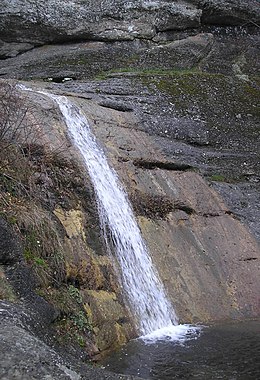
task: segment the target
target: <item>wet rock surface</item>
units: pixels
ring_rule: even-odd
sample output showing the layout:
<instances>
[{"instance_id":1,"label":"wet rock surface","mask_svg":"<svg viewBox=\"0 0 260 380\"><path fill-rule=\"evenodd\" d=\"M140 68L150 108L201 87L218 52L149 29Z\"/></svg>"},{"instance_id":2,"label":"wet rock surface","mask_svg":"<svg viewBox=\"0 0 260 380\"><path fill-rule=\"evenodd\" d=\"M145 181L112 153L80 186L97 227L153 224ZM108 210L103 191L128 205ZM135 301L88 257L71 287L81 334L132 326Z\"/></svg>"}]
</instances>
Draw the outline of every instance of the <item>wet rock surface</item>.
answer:
<instances>
[{"instance_id":1,"label":"wet rock surface","mask_svg":"<svg viewBox=\"0 0 260 380\"><path fill-rule=\"evenodd\" d=\"M124 116L117 114L116 125L104 125L104 118L100 115L95 118L94 128L106 147L114 167L116 167L126 185L137 214L140 215L140 225L160 274L181 320L192 321L225 318L223 312L234 318L241 316L258 315L257 294L251 284L258 284L259 245L239 221L239 216L234 213L209 186L218 179L213 173L222 169L222 165L207 165L207 160L214 155L222 158L213 142L207 150L201 144L192 145L182 140L180 144L168 135L162 114L158 114L158 121L152 113L144 116L146 123L129 124L123 122ZM232 162L237 164L242 151L240 147L234 157L224 153L226 174L232 172ZM252 184L253 192L257 197L259 185L256 172L256 182ZM256 216L258 212L258 204L253 201L250 205ZM238 189L245 181L233 178ZM208 184L201 179L201 173L209 180ZM90 110L86 106L86 110L91 121ZM177 146L182 154L176 155ZM169 109L161 104L159 109ZM151 103L158 104L158 98ZM179 119L180 129L184 127ZM244 214L244 221L250 215ZM245 299L251 300L249 305ZM93 116L94 110L92 106L91 111ZM233 170L233 176L238 175ZM144 101L145 106L150 102ZM226 139L226 132L222 139ZM240 161L243 168L244 161ZM156 154L157 161L153 160ZM215 289L212 293L209 289ZM192 278L191 282L186 280Z\"/></svg>"}]
</instances>

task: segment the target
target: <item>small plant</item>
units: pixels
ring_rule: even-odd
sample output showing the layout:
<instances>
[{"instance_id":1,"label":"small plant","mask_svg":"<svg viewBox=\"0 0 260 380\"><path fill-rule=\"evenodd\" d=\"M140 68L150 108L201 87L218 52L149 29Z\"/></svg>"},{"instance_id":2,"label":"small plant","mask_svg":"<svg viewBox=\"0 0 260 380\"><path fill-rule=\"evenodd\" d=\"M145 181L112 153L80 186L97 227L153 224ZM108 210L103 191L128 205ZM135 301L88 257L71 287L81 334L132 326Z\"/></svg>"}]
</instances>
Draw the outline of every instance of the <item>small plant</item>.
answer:
<instances>
[{"instance_id":1,"label":"small plant","mask_svg":"<svg viewBox=\"0 0 260 380\"><path fill-rule=\"evenodd\" d=\"M198 69L174 69L176 70L168 69L154 68L141 70L137 68L133 67L126 67L122 68L119 68L114 70L110 70L105 72L102 72L97 75L95 79L98 80L104 80L111 76L118 74L130 74L140 76L172 76L189 74L193 74L198 72Z\"/></svg>"},{"instance_id":2,"label":"small plant","mask_svg":"<svg viewBox=\"0 0 260 380\"><path fill-rule=\"evenodd\" d=\"M92 329L92 327L85 314L83 311L79 311L78 313L71 316L71 320L73 321L75 327L80 331L87 331L85 330L91 331Z\"/></svg>"},{"instance_id":3,"label":"small plant","mask_svg":"<svg viewBox=\"0 0 260 380\"><path fill-rule=\"evenodd\" d=\"M82 304L83 301L79 289L78 289L72 285L70 285L68 289L69 294L77 303Z\"/></svg>"},{"instance_id":4,"label":"small plant","mask_svg":"<svg viewBox=\"0 0 260 380\"><path fill-rule=\"evenodd\" d=\"M42 131L35 115L32 111L30 103L26 97L18 91L15 83L0 82L0 147L3 160L7 158L9 159L16 160L17 152L19 152L23 155L30 156L33 150L35 155L35 148L38 147L38 143L42 137ZM11 150L13 154L9 154Z\"/></svg>"},{"instance_id":5,"label":"small plant","mask_svg":"<svg viewBox=\"0 0 260 380\"><path fill-rule=\"evenodd\" d=\"M26 261L36 266L40 267L47 268L48 266L46 262L43 258L36 256L29 248L25 248L27 249L24 249L23 255Z\"/></svg>"},{"instance_id":6,"label":"small plant","mask_svg":"<svg viewBox=\"0 0 260 380\"><path fill-rule=\"evenodd\" d=\"M25 248L23 252L24 259L29 262L30 261L34 260L33 259L33 255L32 251L28 248Z\"/></svg>"},{"instance_id":7,"label":"small plant","mask_svg":"<svg viewBox=\"0 0 260 380\"><path fill-rule=\"evenodd\" d=\"M39 257L34 257L33 262L34 260L34 264L38 266L47 268L48 266L45 260Z\"/></svg>"},{"instance_id":8,"label":"small plant","mask_svg":"<svg viewBox=\"0 0 260 380\"><path fill-rule=\"evenodd\" d=\"M208 178L212 181L221 182L226 182L226 179L223 175L219 174L213 174L213 175Z\"/></svg>"},{"instance_id":9,"label":"small plant","mask_svg":"<svg viewBox=\"0 0 260 380\"><path fill-rule=\"evenodd\" d=\"M80 347L83 347L81 348L85 347L85 341L84 337L78 334L75 335L75 336L78 343Z\"/></svg>"},{"instance_id":10,"label":"small plant","mask_svg":"<svg viewBox=\"0 0 260 380\"><path fill-rule=\"evenodd\" d=\"M14 225L17 223L17 218L14 216L10 216L8 219L9 224Z\"/></svg>"}]
</instances>

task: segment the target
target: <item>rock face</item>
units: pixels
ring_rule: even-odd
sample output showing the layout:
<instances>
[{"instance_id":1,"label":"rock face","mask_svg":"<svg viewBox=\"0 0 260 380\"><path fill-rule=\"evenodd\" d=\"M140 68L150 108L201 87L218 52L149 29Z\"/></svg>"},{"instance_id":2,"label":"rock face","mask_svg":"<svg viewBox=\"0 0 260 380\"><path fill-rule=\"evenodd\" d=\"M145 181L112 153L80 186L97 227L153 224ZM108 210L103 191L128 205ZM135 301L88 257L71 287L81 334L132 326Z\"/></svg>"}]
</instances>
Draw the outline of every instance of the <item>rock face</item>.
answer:
<instances>
[{"instance_id":1,"label":"rock face","mask_svg":"<svg viewBox=\"0 0 260 380\"><path fill-rule=\"evenodd\" d=\"M0 75L5 78L28 79L42 79L60 82L66 77L74 79L82 79L101 78L109 71L119 71L126 72L131 71L197 69L205 71L231 75L235 74L244 77L249 74L256 74L259 69L258 51L259 37L256 31L248 32L242 28L232 33L223 29L212 29L210 33L200 33L189 36L183 36L179 39L172 40L162 43L156 43L147 41L119 42L112 43L100 42L92 42L64 45L50 45L36 48L16 57L0 61Z\"/></svg>"},{"instance_id":2,"label":"rock face","mask_svg":"<svg viewBox=\"0 0 260 380\"><path fill-rule=\"evenodd\" d=\"M138 0L130 1L114 0L102 1L62 0L57 1L49 0L45 1L39 0L35 1L27 0L3 0L0 17L0 31L1 37L5 42L28 43L36 45L51 42L88 39L101 40L132 40L137 38L146 39L152 39L159 32L171 30L184 30L188 28L198 28L201 24L234 25L241 25L253 23L259 23L259 5L256 0L244 1L224 1L220 0L204 1L148 1Z\"/></svg>"},{"instance_id":3,"label":"rock face","mask_svg":"<svg viewBox=\"0 0 260 380\"><path fill-rule=\"evenodd\" d=\"M112 1L91 1L86 3L83 1L52 1L54 0L32 2L29 0L25 2L16 0L12 1L4 1L2 14L1 31L4 39L22 42L38 43L80 39L117 40L127 40L136 38L151 38L155 35L157 30L180 29L199 26L200 22L201 11L194 6L185 2L180 4L164 1L160 2L142 1L135 1L127 2L118 0ZM8 25L8 32L4 31ZM73 17L77 13L77 18Z\"/></svg>"},{"instance_id":4,"label":"rock face","mask_svg":"<svg viewBox=\"0 0 260 380\"><path fill-rule=\"evenodd\" d=\"M190 0L184 1L109 1L58 0L36 1L2 0L0 12L0 74L3 79L0 83L0 131L5 131L5 125L20 126L22 133L0 134L0 263L1 331L5 344L1 360L2 378L42 378L43 373L53 379L68 378L123 378L100 371L92 372L82 362L108 353L137 334L116 274L113 259L108 255L100 229L94 191L77 149L73 146L60 112L52 101L41 94L16 90L12 79L32 80L26 86L68 96L81 107L106 154L110 163L116 170L130 198L140 227L169 298L182 322L202 322L259 317L259 242L260 236L259 209L259 79L257 75L259 68L259 1ZM18 363L13 372L10 368L13 362ZM18 346L12 346L13 339L18 339ZM42 356L47 364L43 366L39 361Z\"/></svg>"},{"instance_id":5,"label":"rock face","mask_svg":"<svg viewBox=\"0 0 260 380\"><path fill-rule=\"evenodd\" d=\"M257 293L259 288L258 269L254 269L259 260L259 244L215 192L185 161L167 158L162 148L165 137L155 138L135 129L139 122L115 110L109 111L115 120L112 125L106 123L107 111L105 117L97 108L94 130L106 146L113 164L117 169L126 185L139 219L140 225L154 261L178 315L182 321L218 320L228 318L244 318L250 315L259 316ZM95 109L94 106L84 105L84 101L80 101L91 121ZM164 130L165 135L169 132ZM257 284L255 288L252 284Z\"/></svg>"},{"instance_id":6,"label":"rock face","mask_svg":"<svg viewBox=\"0 0 260 380\"><path fill-rule=\"evenodd\" d=\"M258 272L255 266L259 259L259 247L257 242L232 211L196 171L200 171L214 180L214 173L210 160L214 154L219 162L227 156L218 151L215 140L215 129L210 129L210 114L204 116L205 127L199 121L199 103L197 103L196 120L185 118L179 120L187 129L187 136L183 135L177 136L179 132L167 124L168 118L163 119L163 114L150 125L148 103L152 104L152 94L147 93L135 101L135 107L128 99L125 108L117 106L116 100L118 95L112 96L105 95L106 80L101 86L97 95L92 94L93 99L86 100L97 84L92 84L93 88L90 93L83 92L90 87L86 84L52 85L53 89L63 91L67 87L71 96L75 86L80 93L75 100L86 114L97 136L104 144L112 164L117 170L126 186L154 261L180 319L184 322L219 320L229 318L255 317L259 315L259 306L257 302L258 286L252 288L251 284L258 284ZM67 281L78 287L89 323L93 326L97 347L102 350L107 349L116 341L123 342L133 334L124 305L120 304L119 290L113 278L108 256L99 256L103 251L102 242L93 235L89 237L88 223L97 211L87 211L90 205L77 198L74 190L74 195L69 193L51 203L52 211L62 226L65 233L63 248L65 255L65 274ZM46 113L45 120L50 129L49 138L59 131L66 130L59 111L55 110L55 118L58 122L53 123L53 114ZM249 148L252 154L257 153L257 143L254 147L254 134L252 130L252 135L245 137L237 155L236 166L244 148L245 155ZM164 78L146 76L146 83L165 90ZM137 103L146 105L146 113L148 120L144 123L139 117ZM204 93L215 79L214 75L203 76ZM30 95L31 101L36 102L36 107L40 109L39 101L45 105L46 99L41 95ZM204 154L205 162L200 157L201 146L208 146L216 144L216 148ZM185 144L181 141L188 141L195 146L191 160L186 154L190 154L192 150L185 151ZM130 80L124 91L137 92L136 85ZM241 173L231 169L230 176L239 183ZM242 156L241 166L247 158L247 165L253 169L254 159ZM174 91L177 82L183 80L178 75L171 78ZM159 97L154 95L159 109L164 109ZM139 93L143 94L148 88L140 83ZM195 80L196 74L188 74L187 81ZM52 181L47 181L48 191L52 193ZM176 98L167 100L177 107L178 103ZM48 290L46 296L50 301L54 295ZM110 79L109 90L113 89L113 83ZM259 174L256 170L253 175L256 180ZM234 138L230 132L230 145ZM118 324L119 319L126 321L122 324ZM186 97L190 92L186 89ZM163 127L159 126L163 120ZM151 118L155 117L152 111ZM177 115L175 108L173 114Z\"/></svg>"},{"instance_id":7,"label":"rock face","mask_svg":"<svg viewBox=\"0 0 260 380\"><path fill-rule=\"evenodd\" d=\"M241 1L227 0L229 1L221 0L212 0L208 1L200 1L200 5L202 6L203 12L201 21L205 24L224 25L243 25L253 23L258 23L259 19L259 2L252 0L247 1L243 0Z\"/></svg>"},{"instance_id":8,"label":"rock face","mask_svg":"<svg viewBox=\"0 0 260 380\"><path fill-rule=\"evenodd\" d=\"M47 378L51 380L56 380L60 379L65 380L69 379L74 380L100 380L104 379L109 380L134 380L135 378L131 376L116 375L97 368L91 368L74 357L63 357L52 347L48 345L28 330L28 321L22 320L21 316L25 316L29 319L28 311L16 306L6 303L1 303L1 330L0 334L1 338L2 346L0 357L1 368L0 375L2 379L22 379L26 380ZM26 323L27 328L23 327Z\"/></svg>"},{"instance_id":9,"label":"rock face","mask_svg":"<svg viewBox=\"0 0 260 380\"><path fill-rule=\"evenodd\" d=\"M118 42L111 44L103 42L93 42L77 44L73 44L68 46L60 45L51 45L38 48L21 55L16 58L11 58L0 62L0 76L19 79L30 78L41 78L46 79L50 77L60 82L64 77L70 77L74 79L91 78L101 75L106 71L118 69L126 70L151 69L171 69L190 68L197 64L210 53L214 40L212 33L204 33L185 38L179 41L171 41L166 44L156 44L148 42ZM51 65L49 65L51 59Z\"/></svg>"}]
</instances>

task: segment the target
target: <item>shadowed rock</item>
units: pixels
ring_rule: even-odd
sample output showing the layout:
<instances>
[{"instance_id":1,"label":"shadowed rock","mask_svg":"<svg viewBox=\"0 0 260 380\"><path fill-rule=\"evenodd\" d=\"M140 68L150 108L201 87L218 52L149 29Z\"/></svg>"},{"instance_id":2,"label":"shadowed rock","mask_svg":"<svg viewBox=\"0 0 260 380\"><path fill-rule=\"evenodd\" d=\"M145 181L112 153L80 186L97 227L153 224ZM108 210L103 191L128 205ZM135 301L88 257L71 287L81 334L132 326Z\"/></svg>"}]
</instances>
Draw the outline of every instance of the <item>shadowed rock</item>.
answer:
<instances>
[{"instance_id":1,"label":"shadowed rock","mask_svg":"<svg viewBox=\"0 0 260 380\"><path fill-rule=\"evenodd\" d=\"M13 264L21 259L21 244L14 233L10 227L4 219L0 218L0 264L8 265Z\"/></svg>"}]
</instances>

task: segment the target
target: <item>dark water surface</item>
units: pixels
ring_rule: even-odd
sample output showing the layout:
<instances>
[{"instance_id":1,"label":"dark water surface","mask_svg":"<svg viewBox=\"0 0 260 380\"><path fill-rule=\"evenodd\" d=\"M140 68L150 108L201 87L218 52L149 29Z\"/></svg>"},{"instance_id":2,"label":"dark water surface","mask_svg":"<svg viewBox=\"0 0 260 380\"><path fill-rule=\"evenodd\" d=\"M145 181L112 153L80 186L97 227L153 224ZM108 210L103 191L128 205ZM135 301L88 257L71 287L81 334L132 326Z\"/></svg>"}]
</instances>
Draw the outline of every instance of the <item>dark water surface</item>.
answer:
<instances>
[{"instance_id":1,"label":"dark water surface","mask_svg":"<svg viewBox=\"0 0 260 380\"><path fill-rule=\"evenodd\" d=\"M121 350L113 354L110 358L105 360L102 364L111 371L126 374L139 376L145 379L167 380L182 379L193 379L206 380L210 379L241 380L260 380L260 321L248 321L243 323L221 324L203 327L198 337L194 336L183 343L173 342L158 342L148 345L140 340L132 341Z\"/></svg>"}]
</instances>

